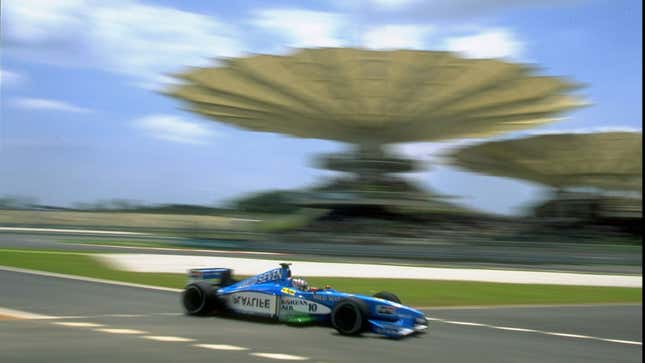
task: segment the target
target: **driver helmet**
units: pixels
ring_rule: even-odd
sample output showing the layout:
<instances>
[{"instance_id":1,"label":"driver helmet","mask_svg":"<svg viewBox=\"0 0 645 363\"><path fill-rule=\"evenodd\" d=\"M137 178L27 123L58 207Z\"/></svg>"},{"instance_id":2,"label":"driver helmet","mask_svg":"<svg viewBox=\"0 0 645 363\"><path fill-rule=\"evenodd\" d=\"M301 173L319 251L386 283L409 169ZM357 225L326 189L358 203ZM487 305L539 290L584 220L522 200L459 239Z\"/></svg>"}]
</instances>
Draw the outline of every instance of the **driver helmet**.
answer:
<instances>
[{"instance_id":1,"label":"driver helmet","mask_svg":"<svg viewBox=\"0 0 645 363\"><path fill-rule=\"evenodd\" d=\"M307 291L309 286L307 282L307 281L302 278L297 277L292 279L292 286L298 289L303 291Z\"/></svg>"}]
</instances>

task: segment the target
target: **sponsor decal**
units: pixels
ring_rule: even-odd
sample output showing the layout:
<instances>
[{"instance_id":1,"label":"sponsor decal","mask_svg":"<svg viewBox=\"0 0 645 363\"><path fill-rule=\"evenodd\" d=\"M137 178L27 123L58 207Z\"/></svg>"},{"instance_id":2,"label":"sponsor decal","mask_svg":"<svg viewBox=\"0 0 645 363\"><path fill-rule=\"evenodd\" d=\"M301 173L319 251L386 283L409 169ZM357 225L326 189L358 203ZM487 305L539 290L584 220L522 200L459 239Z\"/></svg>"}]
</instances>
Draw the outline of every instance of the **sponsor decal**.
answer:
<instances>
[{"instance_id":1,"label":"sponsor decal","mask_svg":"<svg viewBox=\"0 0 645 363\"><path fill-rule=\"evenodd\" d=\"M275 269L270 271L269 271L245 280L239 285L242 287L249 286L255 284L278 280L282 279L282 269Z\"/></svg>"},{"instance_id":2,"label":"sponsor decal","mask_svg":"<svg viewBox=\"0 0 645 363\"><path fill-rule=\"evenodd\" d=\"M233 305L242 305L246 307L253 307L262 309L270 307L271 300L268 298L262 298L242 296L235 296L233 300Z\"/></svg>"},{"instance_id":3,"label":"sponsor decal","mask_svg":"<svg viewBox=\"0 0 645 363\"><path fill-rule=\"evenodd\" d=\"M292 289L285 287L284 286L281 290L282 293L290 295L295 295L296 291Z\"/></svg>"},{"instance_id":4,"label":"sponsor decal","mask_svg":"<svg viewBox=\"0 0 645 363\"><path fill-rule=\"evenodd\" d=\"M299 298L282 297L280 307L280 313L296 313L319 314L328 314L332 312L327 306L311 301Z\"/></svg>"},{"instance_id":5,"label":"sponsor decal","mask_svg":"<svg viewBox=\"0 0 645 363\"><path fill-rule=\"evenodd\" d=\"M205 281L210 282L214 284L221 282L222 276L225 272L221 269L209 269L211 270L204 269L202 270L197 269L189 271L189 282L200 281Z\"/></svg>"},{"instance_id":6,"label":"sponsor decal","mask_svg":"<svg viewBox=\"0 0 645 363\"><path fill-rule=\"evenodd\" d=\"M396 309L394 306L384 305L377 305L376 307L376 311L378 314L387 315L393 315Z\"/></svg>"},{"instance_id":7,"label":"sponsor decal","mask_svg":"<svg viewBox=\"0 0 645 363\"><path fill-rule=\"evenodd\" d=\"M264 282L278 280L282 278L282 270L280 269L275 269L264 273L257 276L257 283L262 283Z\"/></svg>"},{"instance_id":8,"label":"sponsor decal","mask_svg":"<svg viewBox=\"0 0 645 363\"><path fill-rule=\"evenodd\" d=\"M319 301L332 302L337 302L341 300L341 298L342 297L333 295L325 294L315 294L311 297L314 299Z\"/></svg>"},{"instance_id":9,"label":"sponsor decal","mask_svg":"<svg viewBox=\"0 0 645 363\"><path fill-rule=\"evenodd\" d=\"M233 310L238 312L247 313L267 315L273 315L275 311L276 297L272 295L262 293L250 292L241 292L237 293L234 293L228 296L229 307Z\"/></svg>"}]
</instances>

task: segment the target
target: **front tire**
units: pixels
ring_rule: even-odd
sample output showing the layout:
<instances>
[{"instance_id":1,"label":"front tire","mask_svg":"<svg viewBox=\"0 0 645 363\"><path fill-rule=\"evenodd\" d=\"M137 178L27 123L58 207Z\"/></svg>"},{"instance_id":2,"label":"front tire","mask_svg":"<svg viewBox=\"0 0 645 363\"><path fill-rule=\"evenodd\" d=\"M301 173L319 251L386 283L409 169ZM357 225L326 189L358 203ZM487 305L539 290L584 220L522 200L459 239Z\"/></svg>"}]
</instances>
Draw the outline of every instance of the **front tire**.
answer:
<instances>
[{"instance_id":1,"label":"front tire","mask_svg":"<svg viewBox=\"0 0 645 363\"><path fill-rule=\"evenodd\" d=\"M377 293L373 296L373 297L401 304L401 300L398 297L398 296L393 293L386 291L382 291Z\"/></svg>"},{"instance_id":2,"label":"front tire","mask_svg":"<svg viewBox=\"0 0 645 363\"><path fill-rule=\"evenodd\" d=\"M216 295L216 288L205 282L195 282L186 286L182 294L182 304L187 315L201 316L212 312L217 306L218 299Z\"/></svg>"},{"instance_id":3,"label":"front tire","mask_svg":"<svg viewBox=\"0 0 645 363\"><path fill-rule=\"evenodd\" d=\"M356 298L346 298L337 303L331 314L331 322L333 327L342 335L358 335L367 329L368 311L368 307L366 303Z\"/></svg>"}]
</instances>

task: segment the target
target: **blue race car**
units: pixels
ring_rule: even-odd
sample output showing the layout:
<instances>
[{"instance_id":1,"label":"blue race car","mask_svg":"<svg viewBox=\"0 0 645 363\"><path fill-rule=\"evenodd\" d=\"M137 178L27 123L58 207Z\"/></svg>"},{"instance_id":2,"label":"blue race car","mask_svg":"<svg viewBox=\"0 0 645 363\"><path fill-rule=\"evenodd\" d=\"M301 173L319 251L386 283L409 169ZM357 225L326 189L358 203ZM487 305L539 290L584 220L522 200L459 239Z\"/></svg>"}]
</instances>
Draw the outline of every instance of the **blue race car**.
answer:
<instances>
[{"instance_id":1,"label":"blue race car","mask_svg":"<svg viewBox=\"0 0 645 363\"><path fill-rule=\"evenodd\" d=\"M289 323L310 323L314 322L331 324L341 335L358 335L367 331L393 338L397 338L416 333L424 332L427 328L427 319L421 311L402 305L396 295L386 292L377 293L373 297L336 291L328 286L321 289L309 287L304 279L292 277L291 270L288 263L281 263L280 267L240 281L232 280L232 269L223 268L189 269L189 281L182 294L183 307L188 315L207 315L217 313L236 314L270 318Z\"/></svg>"}]
</instances>

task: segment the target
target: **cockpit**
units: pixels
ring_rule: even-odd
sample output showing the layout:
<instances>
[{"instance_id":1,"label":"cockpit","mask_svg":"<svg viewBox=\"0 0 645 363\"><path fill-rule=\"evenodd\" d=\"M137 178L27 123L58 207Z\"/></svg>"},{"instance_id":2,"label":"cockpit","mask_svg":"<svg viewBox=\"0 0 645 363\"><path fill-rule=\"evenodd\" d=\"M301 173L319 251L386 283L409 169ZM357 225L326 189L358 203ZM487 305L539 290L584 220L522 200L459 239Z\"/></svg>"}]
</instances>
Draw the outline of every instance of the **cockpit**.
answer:
<instances>
[{"instance_id":1,"label":"cockpit","mask_svg":"<svg viewBox=\"0 0 645 363\"><path fill-rule=\"evenodd\" d=\"M323 289L316 287L311 287L308 282L304 278L300 277L294 277L289 279L291 282L291 286L301 291L308 292L313 292L332 289L333 288L329 285L325 285Z\"/></svg>"},{"instance_id":2,"label":"cockpit","mask_svg":"<svg viewBox=\"0 0 645 363\"><path fill-rule=\"evenodd\" d=\"M291 283L293 287L299 290L304 291L309 291L309 286L308 282L304 279L299 277L294 277L292 278L291 279Z\"/></svg>"}]
</instances>

